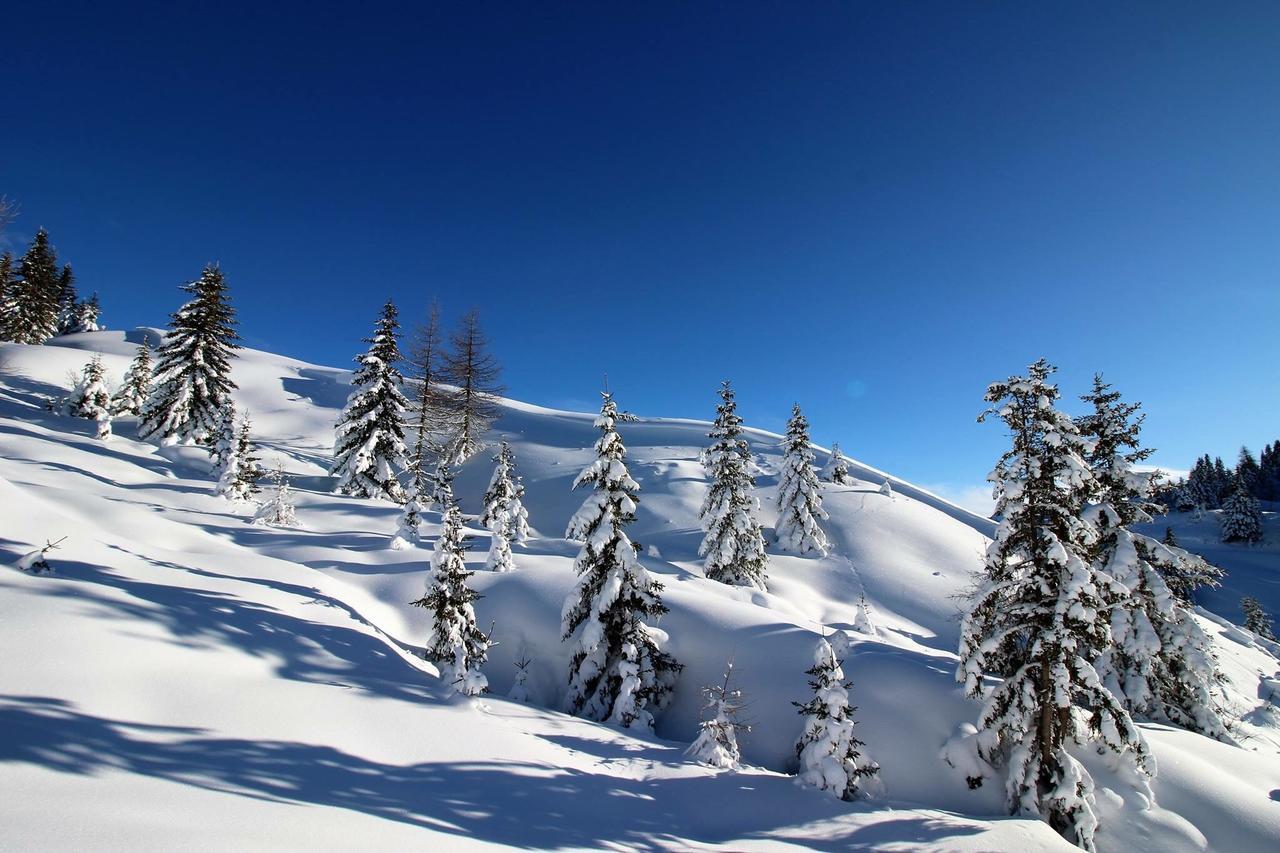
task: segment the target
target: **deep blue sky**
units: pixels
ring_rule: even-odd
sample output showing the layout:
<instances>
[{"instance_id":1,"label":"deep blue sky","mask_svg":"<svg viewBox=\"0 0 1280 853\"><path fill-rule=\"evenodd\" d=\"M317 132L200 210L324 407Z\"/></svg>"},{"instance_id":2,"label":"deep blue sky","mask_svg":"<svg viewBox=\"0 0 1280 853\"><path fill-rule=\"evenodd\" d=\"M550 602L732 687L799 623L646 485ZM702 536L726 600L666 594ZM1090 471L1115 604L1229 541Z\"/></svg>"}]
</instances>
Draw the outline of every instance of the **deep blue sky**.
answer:
<instances>
[{"instance_id":1,"label":"deep blue sky","mask_svg":"<svg viewBox=\"0 0 1280 853\"><path fill-rule=\"evenodd\" d=\"M1065 391L1081 394L1096 369L1145 406L1157 463L1183 468L1202 449L1226 455L1280 436L1280 287L1280 4L902 3L445 4L306 6L10 4L4 14L0 191L23 204L8 241L19 244L43 224L86 288L101 290L109 326L160 324L181 299L176 286L216 259L228 274L248 344L324 363L347 364L388 294L412 321L436 295L450 316L477 305L504 365L511 396L554 406L593 406L605 370L623 406L643 414L710 417L718 380L733 377L749 422L779 429L794 399L809 412L816 440L915 481L956 490L979 484L1005 442L997 426L974 424L985 385L1044 355L1061 366Z\"/></svg>"}]
</instances>

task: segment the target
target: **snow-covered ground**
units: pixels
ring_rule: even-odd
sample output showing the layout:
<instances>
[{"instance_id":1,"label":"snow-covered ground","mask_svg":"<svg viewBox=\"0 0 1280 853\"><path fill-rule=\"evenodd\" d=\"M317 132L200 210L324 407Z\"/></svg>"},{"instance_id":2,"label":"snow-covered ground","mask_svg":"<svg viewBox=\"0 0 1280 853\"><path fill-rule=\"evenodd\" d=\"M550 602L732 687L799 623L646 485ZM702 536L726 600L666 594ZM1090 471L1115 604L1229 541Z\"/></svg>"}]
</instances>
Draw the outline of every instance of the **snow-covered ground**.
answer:
<instances>
[{"instance_id":1,"label":"snow-covered ground","mask_svg":"<svg viewBox=\"0 0 1280 853\"><path fill-rule=\"evenodd\" d=\"M493 845L572 849L823 848L989 850L1071 849L1043 823L1005 817L999 784L969 790L962 772L939 759L941 747L978 709L953 682L960 599L978 565L992 523L896 478L892 497L879 493L887 474L852 462L853 486L824 486L832 553L826 559L771 553L769 592L726 587L701 576L697 514L706 483L697 458L709 424L658 417L620 425L643 502L631 536L645 547L644 565L664 583L670 649L687 668L651 739L557 713L568 663L558 624L577 546L561 536L582 497L569 484L592 455L593 417L508 401L491 437L511 440L522 473L534 537L516 553L517 572L474 575L479 620L498 640L485 671L495 692L477 701L446 697L434 669L414 654L427 635L426 613L407 604L421 595L438 516L428 513L422 549L389 550L396 506L329 495L326 471L336 413L348 394L347 372L246 349L236 363L237 401L251 413L266 465L282 461L297 490L300 530L252 526L249 511L213 496L204 452L136 442L132 420L117 421L111 442L94 439L94 424L44 412L42 398L61 395L92 352L102 352L110 377L118 382L144 330L68 336L42 348L0 344L0 565L63 535L51 576L0 568L0 780L0 846L5 849L458 848ZM1233 570L1223 591L1205 597L1204 624L1214 635L1240 748L1162 726L1143 726L1160 766L1151 809L1096 759L1103 850L1280 850L1280 650L1233 626L1241 589L1280 612L1280 549L1211 547L1216 521L1173 518L1179 538ZM813 644L823 629L848 632L852 647L845 664L867 753L881 764L884 794L850 805L795 786L790 772ZM695 734L701 686L716 680L731 657L753 729L740 737L748 768L730 773L692 764L681 752ZM489 536L473 521L492 466L486 452L465 465L455 487L470 518L472 568L481 568ZM775 434L749 431L767 528L780 457ZM531 658L530 706L503 699L522 656ZM861 597L869 604L874 633L852 633ZM1268 518L1267 538L1280 543L1280 525Z\"/></svg>"}]
</instances>

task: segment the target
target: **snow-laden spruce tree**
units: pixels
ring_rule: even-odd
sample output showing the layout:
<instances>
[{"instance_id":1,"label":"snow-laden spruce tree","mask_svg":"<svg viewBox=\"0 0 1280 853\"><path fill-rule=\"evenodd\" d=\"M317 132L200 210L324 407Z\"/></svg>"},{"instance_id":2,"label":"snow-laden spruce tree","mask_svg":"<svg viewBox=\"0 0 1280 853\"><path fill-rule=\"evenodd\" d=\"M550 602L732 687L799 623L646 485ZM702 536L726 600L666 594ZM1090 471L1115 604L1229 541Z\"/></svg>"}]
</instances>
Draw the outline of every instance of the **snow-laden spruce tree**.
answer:
<instances>
[{"instance_id":1,"label":"snow-laden spruce tree","mask_svg":"<svg viewBox=\"0 0 1280 853\"><path fill-rule=\"evenodd\" d=\"M56 333L59 308L58 300L61 292L61 277L54 248L50 243L46 230L40 227L27 251L19 261L16 277L11 278L2 310L6 321L6 337L18 343L31 344L42 344Z\"/></svg>"},{"instance_id":2,"label":"snow-laden spruce tree","mask_svg":"<svg viewBox=\"0 0 1280 853\"><path fill-rule=\"evenodd\" d=\"M336 427L334 461L331 472L338 477L334 492L360 497L379 498L400 502L405 498L397 477L406 467L404 437L404 418L407 402L401 390L402 378L396 366L401 357L397 341L398 333L397 308L389 300L383 308L372 337L364 339L370 346L368 351L354 360L360 365L352 377L353 388Z\"/></svg>"},{"instance_id":3,"label":"snow-laden spruce tree","mask_svg":"<svg viewBox=\"0 0 1280 853\"><path fill-rule=\"evenodd\" d=\"M80 302L75 284L75 277L70 264L64 264L59 275L57 303L56 335L70 334L80 330L76 327Z\"/></svg>"},{"instance_id":4,"label":"snow-laden spruce tree","mask_svg":"<svg viewBox=\"0 0 1280 853\"><path fill-rule=\"evenodd\" d=\"M275 468L270 476L272 487L271 497L258 508L252 523L259 525L292 528L299 526L296 516L296 509L293 501L289 478L278 461Z\"/></svg>"},{"instance_id":5,"label":"snow-laden spruce tree","mask_svg":"<svg viewBox=\"0 0 1280 853\"><path fill-rule=\"evenodd\" d=\"M778 518L774 533L779 547L799 553L815 552L825 557L827 550L827 538L818 521L829 518L822 506L820 485L813 466L815 457L811 448L807 421L797 403L788 422L786 435L781 445L784 452L777 496Z\"/></svg>"},{"instance_id":6,"label":"snow-laden spruce tree","mask_svg":"<svg viewBox=\"0 0 1280 853\"><path fill-rule=\"evenodd\" d=\"M1224 738L1227 732L1211 690L1219 677L1209 640L1196 621L1174 596L1148 555L1168 547L1132 530L1131 525L1149 521L1156 506L1150 500L1154 474L1134 472L1134 466L1149 457L1152 451L1140 447L1139 435L1143 418L1139 404L1121 402L1121 395L1095 375L1092 392L1081 398L1095 409L1077 422L1082 435L1093 443L1086 456L1095 480L1085 516L1097 528L1098 536L1091 553L1093 568L1107 574L1119 584L1110 600L1112 643L1103 649L1094 666L1104 683L1132 714L1196 731L1211 737Z\"/></svg>"},{"instance_id":7,"label":"snow-laden spruce tree","mask_svg":"<svg viewBox=\"0 0 1280 853\"><path fill-rule=\"evenodd\" d=\"M104 440L111 438L111 397L107 387L105 369L101 356L95 354L85 367L78 382L65 403L66 413L72 416L96 421L98 425L97 437Z\"/></svg>"},{"instance_id":8,"label":"snow-laden spruce tree","mask_svg":"<svg viewBox=\"0 0 1280 853\"><path fill-rule=\"evenodd\" d=\"M475 695L488 691L488 682L481 669L487 659L489 637L478 628L472 603L481 596L466 584L472 573L465 568L465 534L462 515L456 503L450 502L444 511L441 530L434 550L426 595L411 604L431 610L432 626L425 650L425 657L439 666L442 680L456 691L465 695Z\"/></svg>"},{"instance_id":9,"label":"snow-laden spruce tree","mask_svg":"<svg viewBox=\"0 0 1280 853\"><path fill-rule=\"evenodd\" d=\"M854 800L864 790L868 781L878 773L879 766L859 751L865 745L854 736L855 721L853 715L856 708L850 706L848 691L852 683L847 681L831 646L825 638L819 640L814 652L813 665L807 672L815 695L806 703L793 702L804 719L804 728L796 746L799 768L799 782L803 785L825 791L841 800Z\"/></svg>"},{"instance_id":10,"label":"snow-laden spruce tree","mask_svg":"<svg viewBox=\"0 0 1280 853\"><path fill-rule=\"evenodd\" d=\"M744 707L741 690L731 687L733 664L731 660L727 662L722 683L702 687L705 702L698 736L686 751L695 761L722 769L738 769L741 757L737 737L737 731L750 731L750 726L738 719Z\"/></svg>"},{"instance_id":11,"label":"snow-laden spruce tree","mask_svg":"<svg viewBox=\"0 0 1280 853\"><path fill-rule=\"evenodd\" d=\"M838 443L833 443L827 464L822 471L822 479L837 485L850 485L852 481L848 467L848 460L843 456Z\"/></svg>"},{"instance_id":12,"label":"snow-laden spruce tree","mask_svg":"<svg viewBox=\"0 0 1280 853\"><path fill-rule=\"evenodd\" d=\"M112 413L117 416L140 415L151 392L153 376L153 365L148 338L144 336L142 343L138 346L133 359L112 399Z\"/></svg>"},{"instance_id":13,"label":"snow-laden spruce tree","mask_svg":"<svg viewBox=\"0 0 1280 853\"><path fill-rule=\"evenodd\" d=\"M1239 482L1234 492L1222 505L1221 541L1225 543L1241 542L1249 544L1259 542L1262 538L1261 515L1259 502L1248 491L1243 482Z\"/></svg>"},{"instance_id":14,"label":"snow-laden spruce tree","mask_svg":"<svg viewBox=\"0 0 1280 853\"><path fill-rule=\"evenodd\" d=\"M240 421L239 428L233 450L226 458L220 472L214 493L233 502L248 501L260 492L259 482L264 473L255 452L251 437L251 421L246 413Z\"/></svg>"},{"instance_id":15,"label":"snow-laden spruce tree","mask_svg":"<svg viewBox=\"0 0 1280 853\"><path fill-rule=\"evenodd\" d=\"M1133 771L1134 779L1153 772L1146 743L1124 706L1100 680L1092 663L1111 642L1109 597L1126 592L1108 575L1090 566L1090 555L1099 535L1092 524L1081 518L1084 498L1094 490L1094 474L1083 457L1088 445L1071 418L1055 409L1059 389L1047 381L1054 369L1042 359L1030 366L1028 374L991 384L984 397L991 406L978 420L995 415L1007 425L1013 442L991 473L1000 521L986 554L984 571L962 624L957 675L969 695L985 700L977 725L979 751L990 764L1007 768L1006 796L1011 813L1040 816L1068 840L1091 850L1097 822L1092 776L1069 750L1072 745L1104 750ZM1004 678L987 693L984 678L990 674Z\"/></svg>"},{"instance_id":16,"label":"snow-laden spruce tree","mask_svg":"<svg viewBox=\"0 0 1280 853\"><path fill-rule=\"evenodd\" d=\"M1144 541L1144 558L1158 571L1176 600L1186 609L1192 605L1195 591L1202 586L1218 588L1225 573L1221 568L1211 564L1198 555L1192 554L1179 546L1171 528L1166 528L1165 536L1157 544L1149 540Z\"/></svg>"},{"instance_id":17,"label":"snow-laden spruce tree","mask_svg":"<svg viewBox=\"0 0 1280 853\"><path fill-rule=\"evenodd\" d=\"M431 498L430 505L435 507L443 514L449 505L454 502L453 484L456 474L456 466L457 454L451 443L447 441L441 444L431 443L431 451L435 456L434 469L431 479Z\"/></svg>"},{"instance_id":18,"label":"snow-laden spruce tree","mask_svg":"<svg viewBox=\"0 0 1280 853\"><path fill-rule=\"evenodd\" d=\"M210 438L209 444L210 460L210 468L216 478L220 479L234 452L237 444L238 418L234 401L227 399L223 405L217 430Z\"/></svg>"},{"instance_id":19,"label":"snow-laden spruce tree","mask_svg":"<svg viewBox=\"0 0 1280 853\"><path fill-rule=\"evenodd\" d=\"M419 478L411 478L405 490L405 498L398 521L396 533L392 536L389 546L392 550L404 550L417 545L421 540L421 516L424 511L419 494Z\"/></svg>"},{"instance_id":20,"label":"snow-laden spruce tree","mask_svg":"<svg viewBox=\"0 0 1280 853\"><path fill-rule=\"evenodd\" d=\"M491 545L485 565L488 571L503 572L514 570L515 566L510 545L522 543L528 536L527 512L522 502L524 488L515 472L515 461L514 454L508 442L502 441L498 454L494 458L495 468L484 497L484 509L479 521L491 531Z\"/></svg>"},{"instance_id":21,"label":"snow-laden spruce tree","mask_svg":"<svg viewBox=\"0 0 1280 853\"><path fill-rule=\"evenodd\" d=\"M735 394L729 382L724 381L719 392L721 401L717 406L717 417L709 436L714 442L702 452L702 463L711 482L700 512L701 524L705 534L698 553L705 558L704 571L707 578L728 584L765 589L767 578L767 558L762 527L755 517L759 504L753 493L754 482L750 472L750 454L748 442L742 438L742 418L736 414Z\"/></svg>"},{"instance_id":22,"label":"snow-laden spruce tree","mask_svg":"<svg viewBox=\"0 0 1280 853\"><path fill-rule=\"evenodd\" d=\"M14 274L12 254L8 252L0 253L0 341L14 341L18 336L18 308L12 291L16 284Z\"/></svg>"},{"instance_id":23,"label":"snow-laden spruce tree","mask_svg":"<svg viewBox=\"0 0 1280 853\"><path fill-rule=\"evenodd\" d=\"M1246 596L1241 599L1240 607L1245 618L1245 627L1262 638L1273 641L1277 639L1274 634L1272 626L1272 620L1258 600L1250 596Z\"/></svg>"},{"instance_id":24,"label":"snow-laden spruce tree","mask_svg":"<svg viewBox=\"0 0 1280 853\"><path fill-rule=\"evenodd\" d=\"M578 475L573 486L589 485L594 489L569 523L565 538L581 540L584 544L573 565L578 577L562 611L562 636L572 647L565 707L568 712L599 721L608 721L627 728L653 729L653 712L666 706L681 665L658 645L662 634L644 622L667 612L659 597L663 586L651 578L637 558L636 550L623 528L636 518L638 484L630 476L625 463L625 447L615 427L617 409L611 394L605 391L601 411L594 424L602 433L595 445L597 458Z\"/></svg>"},{"instance_id":25,"label":"snow-laden spruce tree","mask_svg":"<svg viewBox=\"0 0 1280 853\"><path fill-rule=\"evenodd\" d=\"M230 376L231 362L239 337L235 330L235 312L230 304L222 271L215 265L206 266L200 278L183 286L194 298L172 315L170 332L158 350L158 360L152 392L140 415L139 434L142 438L158 437L163 444L203 442L218 429L222 407L236 386Z\"/></svg>"},{"instance_id":26,"label":"snow-laden spruce tree","mask_svg":"<svg viewBox=\"0 0 1280 853\"><path fill-rule=\"evenodd\" d=\"M101 307L97 293L93 293L90 297L77 303L73 314L69 333L95 332L103 329L100 323L101 315Z\"/></svg>"}]
</instances>

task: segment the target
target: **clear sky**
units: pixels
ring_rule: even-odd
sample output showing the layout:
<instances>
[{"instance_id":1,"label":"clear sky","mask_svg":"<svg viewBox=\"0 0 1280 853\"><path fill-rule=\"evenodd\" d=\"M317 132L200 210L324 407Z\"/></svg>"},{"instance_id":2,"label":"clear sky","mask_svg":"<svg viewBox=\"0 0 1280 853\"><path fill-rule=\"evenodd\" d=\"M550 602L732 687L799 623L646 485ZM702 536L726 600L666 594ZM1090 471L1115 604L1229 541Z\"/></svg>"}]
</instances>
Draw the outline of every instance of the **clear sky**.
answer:
<instances>
[{"instance_id":1,"label":"clear sky","mask_svg":"<svg viewBox=\"0 0 1280 853\"><path fill-rule=\"evenodd\" d=\"M108 326L160 324L181 300L176 287L212 259L224 266L249 344L328 364L347 364L387 295L411 322L435 295L450 316L478 306L515 398L556 406L593 407L605 371L623 406L639 413L710 418L719 379L733 378L748 422L778 430L795 400L807 409L817 443L838 440L852 457L956 495L978 486L1005 443L998 426L974 424L985 385L1044 355L1060 366L1065 392L1082 394L1095 370L1145 405L1156 463L1183 469L1202 450L1224 455L1280 437L1280 287L1280 3L545 3L275 4L9 4L2 14L0 190L23 205L7 239L15 249L43 224L85 289L101 291Z\"/></svg>"}]
</instances>

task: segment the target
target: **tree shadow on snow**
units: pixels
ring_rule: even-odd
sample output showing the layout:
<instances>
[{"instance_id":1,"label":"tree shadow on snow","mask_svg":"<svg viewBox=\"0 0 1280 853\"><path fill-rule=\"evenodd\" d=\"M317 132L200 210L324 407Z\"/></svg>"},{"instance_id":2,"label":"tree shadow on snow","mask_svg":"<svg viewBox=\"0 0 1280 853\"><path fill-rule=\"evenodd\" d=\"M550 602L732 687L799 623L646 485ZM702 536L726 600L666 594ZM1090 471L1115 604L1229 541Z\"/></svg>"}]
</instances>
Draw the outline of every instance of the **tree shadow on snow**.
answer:
<instances>
[{"instance_id":1,"label":"tree shadow on snow","mask_svg":"<svg viewBox=\"0 0 1280 853\"><path fill-rule=\"evenodd\" d=\"M779 777L742 776L740 785L720 774L658 780L637 780L519 761L423 762L399 765L374 761L327 746L289 741L208 737L202 729L137 723L84 714L69 703L49 697L0 696L0 763L24 763L78 776L123 771L204 789L270 802L341 808L450 835L526 849L555 849L622 844L637 850L669 849L683 839L786 838L790 827L870 809L865 805L843 804L819 795L789 796L777 786L792 783ZM940 818L935 814L894 818L865 826L833 825L822 839L802 839L814 849L871 849L889 842L937 843L984 829L960 817Z\"/></svg>"},{"instance_id":2,"label":"tree shadow on snow","mask_svg":"<svg viewBox=\"0 0 1280 853\"><path fill-rule=\"evenodd\" d=\"M398 641L375 628L349 606L312 588L275 581L211 573L144 558L158 566L201 576L257 584L302 599L303 604L340 609L355 622L379 633L385 640L361 630L298 617L267 605L249 601L228 593L140 581L97 566L70 560L58 560L55 578L71 583L50 584L43 594L69 598L103 616L129 622L161 623L177 645L198 648L228 647L273 662L275 675L285 679L359 690L389 698L418 703L430 698L443 700L446 694L436 677L415 668L387 647L389 643L415 655L419 650ZM127 598L95 592L94 585L125 592Z\"/></svg>"}]
</instances>

